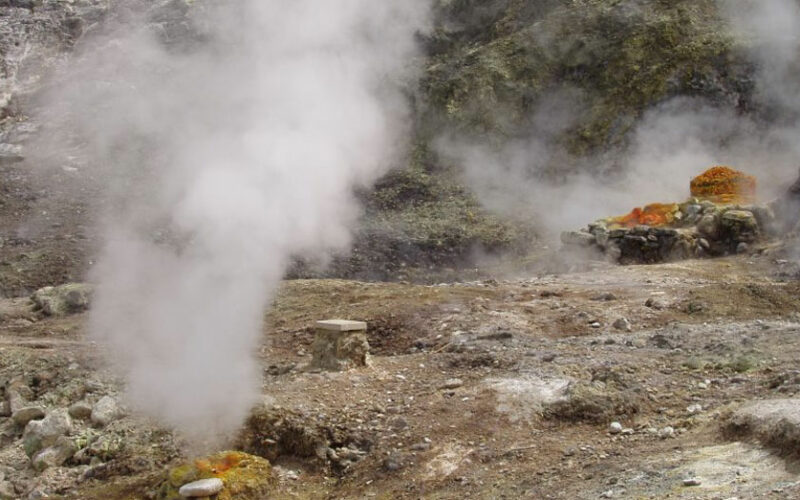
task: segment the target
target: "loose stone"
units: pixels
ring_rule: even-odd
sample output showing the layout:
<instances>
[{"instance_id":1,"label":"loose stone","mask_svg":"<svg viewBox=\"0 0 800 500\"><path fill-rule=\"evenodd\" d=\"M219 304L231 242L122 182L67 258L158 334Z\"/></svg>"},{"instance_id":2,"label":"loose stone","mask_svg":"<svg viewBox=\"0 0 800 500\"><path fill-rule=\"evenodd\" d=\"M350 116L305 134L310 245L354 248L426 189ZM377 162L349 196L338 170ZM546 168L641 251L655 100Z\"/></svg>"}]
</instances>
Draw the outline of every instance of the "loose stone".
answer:
<instances>
[{"instance_id":1,"label":"loose stone","mask_svg":"<svg viewBox=\"0 0 800 500\"><path fill-rule=\"evenodd\" d=\"M85 420L90 418L92 413L92 406L88 403L84 401L80 401L70 406L68 410L70 416L77 419Z\"/></svg>"},{"instance_id":2,"label":"loose stone","mask_svg":"<svg viewBox=\"0 0 800 500\"><path fill-rule=\"evenodd\" d=\"M441 387L441 389L455 389L460 387L463 386L463 380L458 378L451 378L453 379L448 379Z\"/></svg>"},{"instance_id":3,"label":"loose stone","mask_svg":"<svg viewBox=\"0 0 800 500\"><path fill-rule=\"evenodd\" d=\"M103 396L94 406L91 411L91 420L93 424L102 427L107 425L121 416L121 411L113 397L107 396Z\"/></svg>"},{"instance_id":4,"label":"loose stone","mask_svg":"<svg viewBox=\"0 0 800 500\"><path fill-rule=\"evenodd\" d=\"M69 433L72 429L72 422L66 410L61 409L54 411L43 419L30 421L26 426L23 435L23 444L26 454L31 457L40 450L55 444L58 438Z\"/></svg>"},{"instance_id":5,"label":"loose stone","mask_svg":"<svg viewBox=\"0 0 800 500\"><path fill-rule=\"evenodd\" d=\"M22 427L26 426L29 421L41 419L45 417L45 412L43 408L37 406L35 407L26 407L18 410L12 414L12 419L16 425Z\"/></svg>"},{"instance_id":6,"label":"loose stone","mask_svg":"<svg viewBox=\"0 0 800 500\"><path fill-rule=\"evenodd\" d=\"M703 409L701 405L699 404L692 404L694 405L690 405L687 409L687 411L690 415L694 415L700 413Z\"/></svg>"},{"instance_id":7,"label":"loose stone","mask_svg":"<svg viewBox=\"0 0 800 500\"><path fill-rule=\"evenodd\" d=\"M628 319L623 317L622 317L618 319L612 324L615 329L629 332L632 328L630 323Z\"/></svg>"},{"instance_id":8,"label":"loose stone","mask_svg":"<svg viewBox=\"0 0 800 500\"><path fill-rule=\"evenodd\" d=\"M180 495L185 498L208 497L217 494L223 489L224 485L222 480L218 478L212 478L195 481L184 485L179 490Z\"/></svg>"}]
</instances>

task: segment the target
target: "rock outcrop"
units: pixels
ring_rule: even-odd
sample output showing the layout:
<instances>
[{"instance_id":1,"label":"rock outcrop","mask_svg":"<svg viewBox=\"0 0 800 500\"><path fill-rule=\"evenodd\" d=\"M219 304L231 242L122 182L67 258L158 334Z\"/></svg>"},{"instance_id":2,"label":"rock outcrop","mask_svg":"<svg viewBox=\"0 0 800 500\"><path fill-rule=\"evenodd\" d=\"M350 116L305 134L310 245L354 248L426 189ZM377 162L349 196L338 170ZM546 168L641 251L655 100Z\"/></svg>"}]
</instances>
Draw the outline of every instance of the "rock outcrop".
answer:
<instances>
[{"instance_id":1,"label":"rock outcrop","mask_svg":"<svg viewBox=\"0 0 800 500\"><path fill-rule=\"evenodd\" d=\"M737 409L724 420L723 431L730 437L740 439L753 439L787 454L800 455L800 399L796 398L780 399L752 401Z\"/></svg>"},{"instance_id":2,"label":"rock outcrop","mask_svg":"<svg viewBox=\"0 0 800 500\"><path fill-rule=\"evenodd\" d=\"M93 291L92 285L73 283L52 287L45 287L34 292L31 297L35 309L40 311L47 316L62 316L82 312L88 309Z\"/></svg>"}]
</instances>

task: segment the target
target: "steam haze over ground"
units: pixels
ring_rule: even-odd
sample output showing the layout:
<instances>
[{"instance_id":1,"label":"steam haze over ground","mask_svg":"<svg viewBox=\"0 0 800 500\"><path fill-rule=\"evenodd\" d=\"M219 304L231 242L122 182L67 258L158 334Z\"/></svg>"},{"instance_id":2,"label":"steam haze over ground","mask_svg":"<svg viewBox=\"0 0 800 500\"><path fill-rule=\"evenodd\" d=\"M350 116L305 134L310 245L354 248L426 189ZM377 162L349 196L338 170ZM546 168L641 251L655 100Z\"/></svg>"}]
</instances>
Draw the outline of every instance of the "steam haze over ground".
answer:
<instances>
[{"instance_id":1,"label":"steam haze over ground","mask_svg":"<svg viewBox=\"0 0 800 500\"><path fill-rule=\"evenodd\" d=\"M239 2L197 2L191 10L189 25L150 24L151 19L171 13L132 8L118 15L115 29L87 36L45 102L55 118L69 124L70 138L54 137L49 147L79 143L89 151L89 171L104 188L102 210L105 242L92 275L99 288L91 320L91 335L108 344L127 377L129 396L137 408L180 429L193 439L214 440L236 429L258 397L262 378L253 355L262 330L263 313L292 256L345 248L359 210L352 196L353 187L369 185L398 158L407 135L407 108L397 83L410 73L415 48L414 33L425 26L427 2L350 0L326 3L309 0L250 0ZM191 44L174 43L172 28L191 33Z\"/></svg>"},{"instance_id":2,"label":"steam haze over ground","mask_svg":"<svg viewBox=\"0 0 800 500\"><path fill-rule=\"evenodd\" d=\"M568 87L552 91L536 108L530 117L528 135L511 137L500 145L477 138L443 133L436 147L447 161L463 167L464 177L485 205L496 212L520 218L534 218L545 236L553 237L563 230L577 228L600 217L628 213L633 207L655 202L681 202L689 196L689 180L714 164L729 165L758 176L762 199L774 197L795 178L800 158L798 147L800 100L798 85L798 46L800 38L800 8L794 0L757 1L737 0L717 3L735 35L755 40L750 56L757 68L756 97L772 114L762 121L743 115L736 108L685 96L673 97L646 111L624 149L585 158L571 158L556 138L576 123L584 110L580 91ZM551 171L563 171L560 165L578 165L554 179Z\"/></svg>"},{"instance_id":3,"label":"steam haze over ground","mask_svg":"<svg viewBox=\"0 0 800 500\"><path fill-rule=\"evenodd\" d=\"M800 498L800 411L800 210L800 91L800 0L8 0L0 11L0 498L129 499L176 500L189 490L217 487L220 498L561 498ZM736 177L709 178L701 200L688 200L690 179L714 164L726 164L758 177L759 193L751 205L749 179L731 193ZM312 325L329 317L365 321L370 328L328 342ZM591 223L653 202L682 202L614 224Z\"/></svg>"}]
</instances>

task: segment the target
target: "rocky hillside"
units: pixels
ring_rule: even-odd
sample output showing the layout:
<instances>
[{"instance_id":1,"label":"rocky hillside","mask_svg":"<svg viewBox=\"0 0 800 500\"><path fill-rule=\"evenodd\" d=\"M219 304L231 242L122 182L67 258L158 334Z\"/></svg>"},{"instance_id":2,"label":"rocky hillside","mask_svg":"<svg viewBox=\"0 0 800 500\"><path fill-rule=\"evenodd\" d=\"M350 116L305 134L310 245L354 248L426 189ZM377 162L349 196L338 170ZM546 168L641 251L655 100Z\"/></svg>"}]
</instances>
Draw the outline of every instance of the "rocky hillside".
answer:
<instances>
[{"instance_id":1,"label":"rocky hillside","mask_svg":"<svg viewBox=\"0 0 800 500\"><path fill-rule=\"evenodd\" d=\"M436 29L427 42L430 58L421 87L425 106L422 128L430 133L442 125L469 133L494 135L498 141L524 133L534 111L555 92L571 91L578 101L578 116L573 125L565 128L558 138L572 155L581 156L624 145L629 133L647 109L674 96L698 96L713 104L749 113L753 108L753 68L721 18L715 0L661 2L653 1L596 0L528 2L511 0L484 2L458 0L438 2Z\"/></svg>"},{"instance_id":2,"label":"rocky hillside","mask_svg":"<svg viewBox=\"0 0 800 500\"><path fill-rule=\"evenodd\" d=\"M560 152L529 175L552 179L579 170L603 177L621 168L613 158L628 148L633 132L647 111L677 96L698 98L708 105L758 119L767 113L765 105L757 101L754 81L755 63L748 58L747 42L735 39L713 0L664 2L611 0L526 2L517 0L441 0L435 3L435 28L424 40L426 52L425 69L415 96L417 115L417 149L426 153L416 155L405 171L393 173L378 185L372 200L393 200L369 212L359 248L379 261L385 250L367 244L377 234L368 228L373 221L392 228L390 240L412 244L402 246L411 266L419 249L428 258L435 254L437 262L469 261L476 247L494 251L530 249L536 230L524 214L490 215L475 205L468 189L441 190L440 185L459 184L459 167L436 155L436 144L444 132L500 148L514 140L525 140L534 130ZM437 228L448 228L449 236L442 238ZM387 242L386 232L377 239Z\"/></svg>"},{"instance_id":3,"label":"rocky hillside","mask_svg":"<svg viewBox=\"0 0 800 500\"><path fill-rule=\"evenodd\" d=\"M439 279L471 266L488 254L510 252L522 256L536 244L537 229L531 221L488 212L461 180L459 166L440 158L435 145L442 133L453 133L499 145L530 133L535 114L553 102L553 96L571 104L570 118L547 128L552 140L565 152L535 175L554 176L574 169L606 170L615 163L584 160L624 150L645 111L675 95L698 96L710 104L757 116L768 113L755 97L752 62L745 55L746 44L733 38L711 0L670 2L618 0L524 2L520 0L436 0L434 28L419 38L424 49L422 77L407 90L415 110L415 136L405 165L382 178L373 191L360 193L366 208L351 255L339 257L323 271L314 262L299 262L292 272L293 276L332 275L369 279ZM30 119L29 108L48 81L47 76L82 39L123 15L131 2L90 0L72 2L7 0L0 8L2 134L0 138L1 248L0 291L7 295L26 293L43 285L78 278L90 264L95 240L91 220L91 193L81 175L79 158L65 154L61 166L44 181L32 174L33 152L26 143L42 124ZM182 20L192 5L184 0L167 0L151 5L147 21L164 27L165 43L193 40ZM442 271L434 278L431 269Z\"/></svg>"}]
</instances>

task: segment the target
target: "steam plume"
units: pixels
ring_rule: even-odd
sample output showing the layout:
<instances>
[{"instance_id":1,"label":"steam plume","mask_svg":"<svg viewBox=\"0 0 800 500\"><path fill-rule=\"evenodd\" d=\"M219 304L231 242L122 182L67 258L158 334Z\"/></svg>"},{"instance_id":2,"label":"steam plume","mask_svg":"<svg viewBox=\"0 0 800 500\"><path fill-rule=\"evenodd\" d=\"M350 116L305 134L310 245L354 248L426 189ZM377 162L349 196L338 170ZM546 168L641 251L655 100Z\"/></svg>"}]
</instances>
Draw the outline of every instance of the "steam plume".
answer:
<instances>
[{"instance_id":1,"label":"steam plume","mask_svg":"<svg viewBox=\"0 0 800 500\"><path fill-rule=\"evenodd\" d=\"M425 1L316 0L256 0L186 3L180 0L165 3L156 9L131 9L118 12L116 26L88 39L47 101L61 116L89 154L92 175L103 185L105 243L92 277L99 287L91 318L91 335L108 344L125 372L130 399L140 409L184 431L191 438L213 439L236 429L260 393L260 373L253 354L260 337L263 312L292 255L345 247L358 210L351 193L355 186L369 184L390 165L398 151L408 118L399 85L411 67L415 30L422 28L427 15Z\"/></svg>"}]
</instances>

